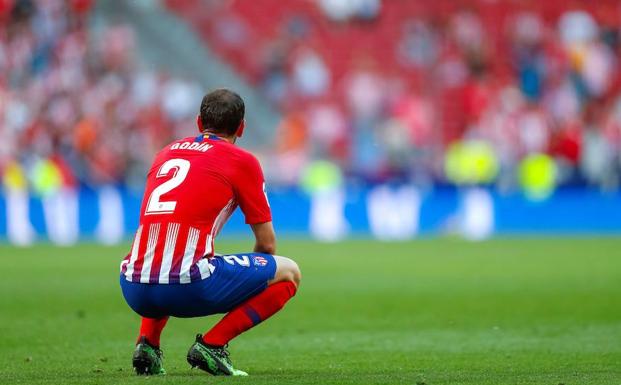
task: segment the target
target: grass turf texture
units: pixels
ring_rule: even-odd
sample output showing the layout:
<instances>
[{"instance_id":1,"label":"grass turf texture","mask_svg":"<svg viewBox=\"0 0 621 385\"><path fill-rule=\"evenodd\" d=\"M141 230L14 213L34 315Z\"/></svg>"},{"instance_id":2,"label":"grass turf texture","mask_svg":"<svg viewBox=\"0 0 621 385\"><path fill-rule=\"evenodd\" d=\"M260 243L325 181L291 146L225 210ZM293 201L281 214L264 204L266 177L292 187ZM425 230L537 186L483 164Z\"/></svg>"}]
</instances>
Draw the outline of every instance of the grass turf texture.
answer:
<instances>
[{"instance_id":1,"label":"grass turf texture","mask_svg":"<svg viewBox=\"0 0 621 385\"><path fill-rule=\"evenodd\" d=\"M621 384L621 239L598 239L512 239L475 243L444 239L389 244L361 241L324 245L307 242L281 242L279 252L297 259L304 274L302 289L283 312L232 342L232 358L238 367L251 373L249 378L216 378L189 368L184 359L195 333L204 331L219 318L171 320L162 339L168 376L144 379L132 374L130 359L139 321L124 303L118 285L118 263L128 247L108 248L92 245L67 248L40 246L30 249L0 248L0 384L201 384L212 383L279 384L480 384ZM221 253L249 249L250 243L219 243Z\"/></svg>"}]
</instances>

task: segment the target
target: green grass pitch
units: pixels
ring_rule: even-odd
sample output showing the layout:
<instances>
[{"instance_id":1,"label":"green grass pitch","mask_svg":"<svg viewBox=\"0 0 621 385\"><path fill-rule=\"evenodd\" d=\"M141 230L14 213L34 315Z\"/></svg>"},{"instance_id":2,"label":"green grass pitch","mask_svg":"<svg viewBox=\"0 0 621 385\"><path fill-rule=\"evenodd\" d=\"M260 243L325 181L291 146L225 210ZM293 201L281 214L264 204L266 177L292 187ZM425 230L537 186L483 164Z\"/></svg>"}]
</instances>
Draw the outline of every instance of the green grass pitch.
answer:
<instances>
[{"instance_id":1,"label":"green grass pitch","mask_svg":"<svg viewBox=\"0 0 621 385\"><path fill-rule=\"evenodd\" d=\"M184 357L196 333L206 331L220 316L203 319L172 319L162 339L168 376L143 379L132 374L130 359L139 321L122 300L118 283L118 265L128 247L107 248L88 244L70 248L39 246L27 250L0 246L0 383L5 384L335 384L566 384L621 384L621 239L515 239L473 243L450 239L434 239L403 243L384 243L357 241L327 245L303 241L282 241L278 252L298 260L304 274L301 289L284 311L231 343L233 363L251 374L248 378L217 378L189 368ZM219 252L247 251L250 243L220 242Z\"/></svg>"}]
</instances>

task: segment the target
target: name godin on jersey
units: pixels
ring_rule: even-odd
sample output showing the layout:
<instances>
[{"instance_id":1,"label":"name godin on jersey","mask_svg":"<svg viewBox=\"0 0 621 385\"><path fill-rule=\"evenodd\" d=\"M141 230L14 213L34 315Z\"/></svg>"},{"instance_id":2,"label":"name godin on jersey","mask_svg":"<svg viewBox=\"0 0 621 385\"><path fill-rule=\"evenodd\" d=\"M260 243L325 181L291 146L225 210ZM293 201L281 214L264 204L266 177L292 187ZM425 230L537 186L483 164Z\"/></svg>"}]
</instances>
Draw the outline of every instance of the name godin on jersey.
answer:
<instances>
[{"instance_id":1,"label":"name godin on jersey","mask_svg":"<svg viewBox=\"0 0 621 385\"><path fill-rule=\"evenodd\" d=\"M212 145L206 142L205 143L195 142L180 142L182 143L177 143L173 144L170 148L170 150L192 150L196 151L205 152L210 149Z\"/></svg>"}]
</instances>

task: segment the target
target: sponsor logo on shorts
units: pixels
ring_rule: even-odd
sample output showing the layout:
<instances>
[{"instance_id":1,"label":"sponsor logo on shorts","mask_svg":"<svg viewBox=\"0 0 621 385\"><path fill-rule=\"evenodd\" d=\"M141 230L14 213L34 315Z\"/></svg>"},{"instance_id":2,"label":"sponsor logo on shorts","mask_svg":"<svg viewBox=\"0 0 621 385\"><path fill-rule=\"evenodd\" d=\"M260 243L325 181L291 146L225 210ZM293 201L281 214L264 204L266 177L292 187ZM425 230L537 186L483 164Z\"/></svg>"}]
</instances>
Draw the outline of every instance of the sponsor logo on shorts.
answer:
<instances>
[{"instance_id":1,"label":"sponsor logo on shorts","mask_svg":"<svg viewBox=\"0 0 621 385\"><path fill-rule=\"evenodd\" d=\"M255 256L253 257L254 261L254 265L257 266L265 266L268 264L268 260L263 257L259 256Z\"/></svg>"}]
</instances>

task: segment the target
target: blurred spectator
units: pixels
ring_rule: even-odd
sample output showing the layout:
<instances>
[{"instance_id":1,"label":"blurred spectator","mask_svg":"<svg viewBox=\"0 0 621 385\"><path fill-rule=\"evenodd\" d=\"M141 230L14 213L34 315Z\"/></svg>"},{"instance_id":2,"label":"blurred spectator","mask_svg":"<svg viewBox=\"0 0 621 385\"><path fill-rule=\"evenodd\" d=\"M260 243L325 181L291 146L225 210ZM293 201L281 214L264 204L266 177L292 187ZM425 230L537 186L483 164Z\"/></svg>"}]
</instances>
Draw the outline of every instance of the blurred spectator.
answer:
<instances>
[{"instance_id":1,"label":"blurred spectator","mask_svg":"<svg viewBox=\"0 0 621 385\"><path fill-rule=\"evenodd\" d=\"M326 65L320 55L311 48L304 47L295 54L293 61L293 75L294 85L298 94L305 97L317 97L325 94L330 86L331 78L330 70Z\"/></svg>"},{"instance_id":2,"label":"blurred spectator","mask_svg":"<svg viewBox=\"0 0 621 385\"><path fill-rule=\"evenodd\" d=\"M381 0L317 0L318 4L326 15L328 17L334 21L341 22L347 21L352 19L367 20L372 20L377 17L381 9Z\"/></svg>"},{"instance_id":3,"label":"blurred spectator","mask_svg":"<svg viewBox=\"0 0 621 385\"><path fill-rule=\"evenodd\" d=\"M304 118L308 123L310 138L312 142L312 154L316 157L324 158L328 157L338 161L341 163L346 157L345 149L341 146L347 139L348 128L346 118L340 108L332 103L325 103L309 108L308 115Z\"/></svg>"},{"instance_id":4,"label":"blurred spectator","mask_svg":"<svg viewBox=\"0 0 621 385\"><path fill-rule=\"evenodd\" d=\"M397 55L399 62L406 66L411 66L419 68L427 68L436 62L438 55L439 46L438 37L435 32L428 24L421 20L407 20L402 27L402 33L397 46Z\"/></svg>"},{"instance_id":5,"label":"blurred spectator","mask_svg":"<svg viewBox=\"0 0 621 385\"><path fill-rule=\"evenodd\" d=\"M280 180L286 183L292 184L296 184L301 173L308 159L308 130L305 121L300 113L292 112L293 113L287 114L277 129L277 141L275 150L277 162L274 166L275 172Z\"/></svg>"}]
</instances>

